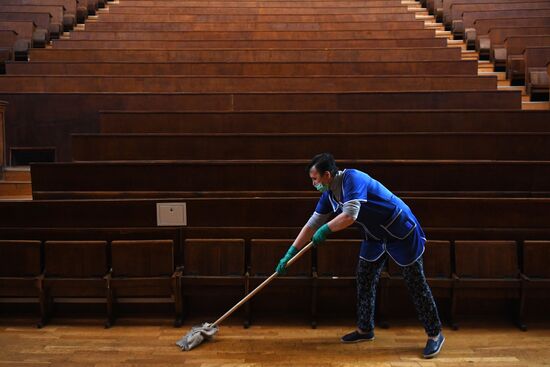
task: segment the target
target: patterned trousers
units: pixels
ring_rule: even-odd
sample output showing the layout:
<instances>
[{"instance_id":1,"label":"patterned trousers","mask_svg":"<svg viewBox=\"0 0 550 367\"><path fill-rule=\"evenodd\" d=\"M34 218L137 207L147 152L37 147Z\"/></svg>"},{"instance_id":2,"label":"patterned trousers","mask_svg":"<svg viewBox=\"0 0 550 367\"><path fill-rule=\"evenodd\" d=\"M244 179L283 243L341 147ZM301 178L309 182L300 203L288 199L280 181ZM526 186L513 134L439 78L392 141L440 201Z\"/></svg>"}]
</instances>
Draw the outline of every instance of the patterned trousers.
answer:
<instances>
[{"instance_id":1,"label":"patterned trousers","mask_svg":"<svg viewBox=\"0 0 550 367\"><path fill-rule=\"evenodd\" d=\"M427 335L431 337L436 336L441 332L441 323L436 305L429 286L426 281L423 269L422 257L412 264L405 267L401 267L403 276L409 293L415 306L419 319L423 324ZM374 330L374 320L376 289L379 280L380 274L388 255L385 254L377 260L371 263L360 258L357 269L357 296L358 328L366 332Z\"/></svg>"}]
</instances>

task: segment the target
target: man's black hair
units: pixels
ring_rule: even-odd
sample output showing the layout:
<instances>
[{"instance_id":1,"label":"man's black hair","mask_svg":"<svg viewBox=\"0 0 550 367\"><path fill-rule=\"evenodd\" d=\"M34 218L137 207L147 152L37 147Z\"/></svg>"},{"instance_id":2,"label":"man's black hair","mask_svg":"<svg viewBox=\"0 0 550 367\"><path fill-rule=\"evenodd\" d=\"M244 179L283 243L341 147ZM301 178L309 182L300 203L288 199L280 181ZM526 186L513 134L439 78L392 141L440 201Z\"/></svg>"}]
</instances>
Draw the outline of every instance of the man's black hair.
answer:
<instances>
[{"instance_id":1,"label":"man's black hair","mask_svg":"<svg viewBox=\"0 0 550 367\"><path fill-rule=\"evenodd\" d=\"M339 170L337 166L333 156L329 153L322 153L313 157L307 168L308 174L312 167L315 167L321 176L327 171L331 173L332 177L336 175Z\"/></svg>"}]
</instances>

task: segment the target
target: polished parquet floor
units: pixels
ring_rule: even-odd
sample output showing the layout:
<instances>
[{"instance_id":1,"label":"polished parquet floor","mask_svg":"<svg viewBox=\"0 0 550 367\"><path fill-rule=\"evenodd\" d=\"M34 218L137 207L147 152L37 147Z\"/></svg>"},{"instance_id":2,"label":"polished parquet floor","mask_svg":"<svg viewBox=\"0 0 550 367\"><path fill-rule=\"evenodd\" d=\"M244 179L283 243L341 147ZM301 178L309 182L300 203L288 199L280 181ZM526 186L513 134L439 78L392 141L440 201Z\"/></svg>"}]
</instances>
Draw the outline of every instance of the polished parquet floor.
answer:
<instances>
[{"instance_id":1,"label":"polished parquet floor","mask_svg":"<svg viewBox=\"0 0 550 367\"><path fill-rule=\"evenodd\" d=\"M444 349L438 358L431 360L423 360L420 354L425 342L422 328L414 321L397 321L388 329L377 329L376 341L347 345L339 343L339 337L353 328L353 323L348 321L323 324L314 330L298 322L281 323L270 321L244 329L235 321L222 325L215 339L189 352L182 352L174 343L194 325L206 320L192 320L179 329L172 327L169 319L148 318L130 319L120 319L112 329L103 329L101 319L57 319L43 329L37 329L32 326L32 320L0 318L0 366L92 366L97 367L120 366L185 366L189 367L234 366L261 367L266 366L310 366L314 367L381 366L403 367L408 366L507 366L550 366L550 323L529 323L529 332L521 332L511 324L501 322L463 323L460 330L455 331L445 328L447 339Z\"/></svg>"}]
</instances>

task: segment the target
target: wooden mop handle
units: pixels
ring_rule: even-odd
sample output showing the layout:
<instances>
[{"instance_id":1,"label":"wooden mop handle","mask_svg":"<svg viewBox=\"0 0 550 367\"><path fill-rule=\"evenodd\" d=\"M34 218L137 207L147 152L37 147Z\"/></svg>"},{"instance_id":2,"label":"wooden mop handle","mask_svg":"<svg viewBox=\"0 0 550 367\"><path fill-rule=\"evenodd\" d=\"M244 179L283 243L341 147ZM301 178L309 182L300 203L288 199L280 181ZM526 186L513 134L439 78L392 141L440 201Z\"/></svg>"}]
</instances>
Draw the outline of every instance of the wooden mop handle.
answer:
<instances>
[{"instance_id":1,"label":"wooden mop handle","mask_svg":"<svg viewBox=\"0 0 550 367\"><path fill-rule=\"evenodd\" d=\"M249 300L271 282L279 273L275 272L264 281L250 293L244 298L240 301L222 316L211 325L213 327L217 326L222 322L241 306ZM296 261L306 252L314 245L311 241L309 244L304 247L291 259L290 259L286 265L286 269Z\"/></svg>"}]
</instances>

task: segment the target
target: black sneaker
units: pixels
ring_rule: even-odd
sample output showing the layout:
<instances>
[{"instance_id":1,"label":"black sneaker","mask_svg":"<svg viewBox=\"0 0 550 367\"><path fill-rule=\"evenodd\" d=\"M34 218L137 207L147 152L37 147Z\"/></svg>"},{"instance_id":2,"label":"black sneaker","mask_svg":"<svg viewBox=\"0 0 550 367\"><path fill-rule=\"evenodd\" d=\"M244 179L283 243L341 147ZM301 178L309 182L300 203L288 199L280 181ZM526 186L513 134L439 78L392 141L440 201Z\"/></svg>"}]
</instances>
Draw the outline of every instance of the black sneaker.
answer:
<instances>
[{"instance_id":1,"label":"black sneaker","mask_svg":"<svg viewBox=\"0 0 550 367\"><path fill-rule=\"evenodd\" d=\"M371 341L375 339L374 332L372 331L368 332L364 334L360 333L356 330L342 337L341 340L342 343L354 343L366 341Z\"/></svg>"},{"instance_id":2,"label":"black sneaker","mask_svg":"<svg viewBox=\"0 0 550 367\"><path fill-rule=\"evenodd\" d=\"M428 358L426 359L432 358L439 354L440 351L445 341L445 337L444 337L443 333L440 333L436 340L429 338L425 347L423 354L424 358Z\"/></svg>"}]
</instances>

